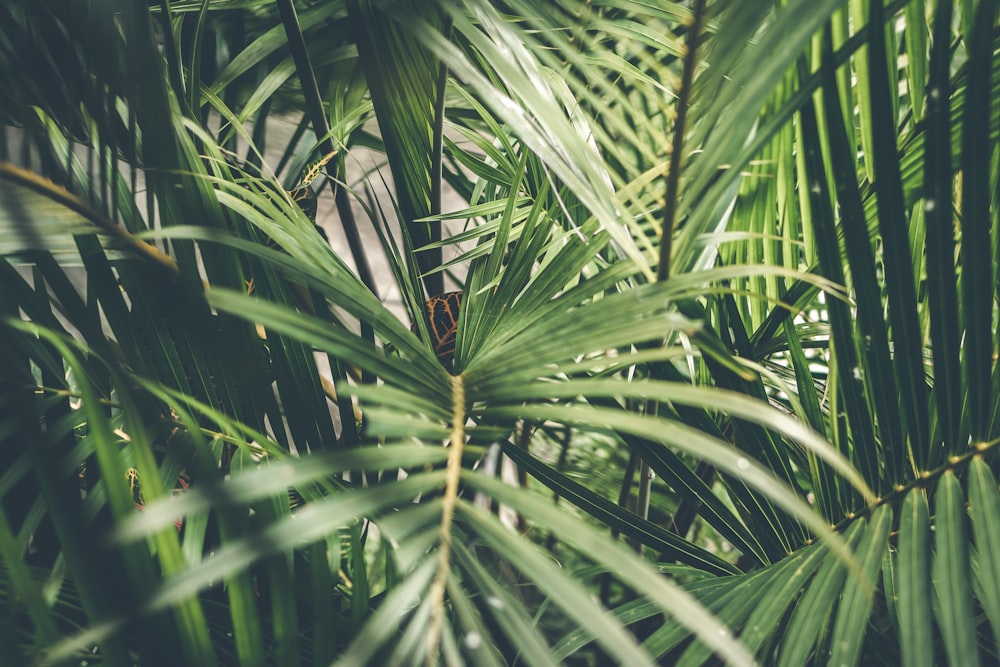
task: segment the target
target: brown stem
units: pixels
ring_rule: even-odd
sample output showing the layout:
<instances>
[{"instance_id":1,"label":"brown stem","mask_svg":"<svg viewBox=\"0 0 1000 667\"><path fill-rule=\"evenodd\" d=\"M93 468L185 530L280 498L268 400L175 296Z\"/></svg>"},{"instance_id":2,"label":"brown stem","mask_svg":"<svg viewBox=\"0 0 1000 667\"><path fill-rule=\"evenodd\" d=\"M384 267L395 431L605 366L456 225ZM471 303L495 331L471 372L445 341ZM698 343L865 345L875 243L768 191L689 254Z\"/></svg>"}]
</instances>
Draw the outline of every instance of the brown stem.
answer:
<instances>
[{"instance_id":1,"label":"brown stem","mask_svg":"<svg viewBox=\"0 0 1000 667\"><path fill-rule=\"evenodd\" d=\"M691 97L691 88L697 61L696 50L702 27L707 0L697 0L688 33L683 63L682 79L679 94L670 161L667 184L657 277L658 282L669 278L672 250L672 238L676 221L680 174L684 145L687 113Z\"/></svg>"}]
</instances>

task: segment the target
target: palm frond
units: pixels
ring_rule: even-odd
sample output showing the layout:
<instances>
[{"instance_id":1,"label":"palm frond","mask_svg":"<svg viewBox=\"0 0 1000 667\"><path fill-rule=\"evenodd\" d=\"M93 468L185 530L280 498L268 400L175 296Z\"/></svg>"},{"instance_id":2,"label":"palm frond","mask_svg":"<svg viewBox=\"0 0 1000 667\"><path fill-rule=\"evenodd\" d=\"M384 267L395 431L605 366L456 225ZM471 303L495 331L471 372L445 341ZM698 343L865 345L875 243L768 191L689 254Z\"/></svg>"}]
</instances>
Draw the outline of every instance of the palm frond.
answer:
<instances>
[{"instance_id":1,"label":"palm frond","mask_svg":"<svg viewBox=\"0 0 1000 667\"><path fill-rule=\"evenodd\" d=\"M993 664L1000 654L997 360L997 139L1000 135L997 2L836 2L441 2L175 2L151 8L122 0L82 8L18 1L0 7L0 551L0 605L10 660L47 665L96 658L111 664L716 664ZM445 278L463 292L448 297L455 349L442 363L424 298L443 290ZM316 229L316 213L327 229L343 228L349 251L337 252ZM351 231L360 210L376 229L369 245ZM372 247L390 263L383 275L365 269Z\"/></svg>"}]
</instances>

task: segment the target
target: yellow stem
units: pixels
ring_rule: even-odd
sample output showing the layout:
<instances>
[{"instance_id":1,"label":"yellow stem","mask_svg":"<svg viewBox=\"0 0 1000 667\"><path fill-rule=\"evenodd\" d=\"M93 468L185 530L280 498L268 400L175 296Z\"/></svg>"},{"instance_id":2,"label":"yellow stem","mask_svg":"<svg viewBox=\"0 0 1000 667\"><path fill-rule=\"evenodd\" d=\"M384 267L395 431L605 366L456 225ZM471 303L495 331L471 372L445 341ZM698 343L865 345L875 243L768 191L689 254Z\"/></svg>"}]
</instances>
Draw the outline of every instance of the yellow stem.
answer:
<instances>
[{"instance_id":1,"label":"yellow stem","mask_svg":"<svg viewBox=\"0 0 1000 667\"><path fill-rule=\"evenodd\" d=\"M175 260L152 245L137 239L124 229L97 211L87 202L60 186L32 172L7 163L0 162L0 178L13 182L36 192L80 215L96 225L106 233L114 237L138 254L166 268L174 273L178 273L178 268Z\"/></svg>"},{"instance_id":2,"label":"yellow stem","mask_svg":"<svg viewBox=\"0 0 1000 667\"><path fill-rule=\"evenodd\" d=\"M428 664L436 664L444 612L444 599L450 567L450 551L452 526L455 508L457 504L463 452L465 441L465 398L462 377L460 375L452 377L452 429L439 534L438 567L430 592L433 606L428 633Z\"/></svg>"}]
</instances>

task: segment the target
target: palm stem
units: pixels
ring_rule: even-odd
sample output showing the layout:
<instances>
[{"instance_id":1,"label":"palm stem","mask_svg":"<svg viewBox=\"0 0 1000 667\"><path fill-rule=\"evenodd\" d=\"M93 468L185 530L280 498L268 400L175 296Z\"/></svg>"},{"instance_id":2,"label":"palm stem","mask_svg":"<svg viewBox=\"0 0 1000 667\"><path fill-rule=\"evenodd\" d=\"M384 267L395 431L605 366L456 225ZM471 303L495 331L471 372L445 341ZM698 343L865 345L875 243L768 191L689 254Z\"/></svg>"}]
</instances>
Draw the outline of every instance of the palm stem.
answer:
<instances>
[{"instance_id":1,"label":"palm stem","mask_svg":"<svg viewBox=\"0 0 1000 667\"><path fill-rule=\"evenodd\" d=\"M684 56L681 85L678 92L677 115L674 125L674 136L672 144L669 171L667 177L667 185L657 278L660 281L667 279L670 273L673 231L676 224L677 202L685 138L686 119L691 97L691 90L697 59L697 44L701 32L706 0L698 0L694 9Z\"/></svg>"},{"instance_id":2,"label":"palm stem","mask_svg":"<svg viewBox=\"0 0 1000 667\"><path fill-rule=\"evenodd\" d=\"M707 0L698 0L694 9L684 55L682 77L677 106L677 115L674 125L674 134L667 184L657 277L657 281L664 281L670 276L673 231L676 224L677 202L685 138L686 118L691 96L691 91L697 59L697 47ZM644 519L648 519L649 499L654 475L649 465L643 460L639 468L639 502L637 510ZM646 410L656 412L656 405L651 403Z\"/></svg>"},{"instance_id":3,"label":"palm stem","mask_svg":"<svg viewBox=\"0 0 1000 667\"><path fill-rule=\"evenodd\" d=\"M427 635L428 664L435 664L437 659L444 615L444 598L451 567L451 538L455 507L459 499L459 485L462 469L462 459L465 442L465 393L462 375L452 376L452 428L445 486L439 530L438 561L437 572L431 587L431 601L433 605L430 624Z\"/></svg>"}]
</instances>

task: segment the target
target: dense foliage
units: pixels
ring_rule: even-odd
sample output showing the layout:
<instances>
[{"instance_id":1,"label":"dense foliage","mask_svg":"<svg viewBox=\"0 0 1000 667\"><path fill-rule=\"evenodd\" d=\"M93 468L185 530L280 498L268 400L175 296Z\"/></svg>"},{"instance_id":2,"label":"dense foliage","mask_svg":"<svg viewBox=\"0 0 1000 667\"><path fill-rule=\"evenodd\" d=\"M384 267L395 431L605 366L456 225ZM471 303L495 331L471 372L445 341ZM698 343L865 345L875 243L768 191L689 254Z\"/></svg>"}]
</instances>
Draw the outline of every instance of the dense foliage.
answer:
<instances>
[{"instance_id":1,"label":"dense foliage","mask_svg":"<svg viewBox=\"0 0 1000 667\"><path fill-rule=\"evenodd\" d=\"M0 649L0 664L220 665L561 664L992 664L1000 661L1000 365L1000 27L997 0L620 1L616 0L169 0L9 1L0 6ZM451 310L427 313L426 299L459 288L463 297L437 301ZM296 131L276 146L275 128L292 123ZM453 354L437 337L455 324Z\"/></svg>"}]
</instances>

